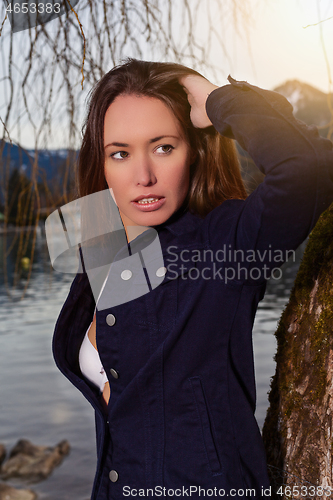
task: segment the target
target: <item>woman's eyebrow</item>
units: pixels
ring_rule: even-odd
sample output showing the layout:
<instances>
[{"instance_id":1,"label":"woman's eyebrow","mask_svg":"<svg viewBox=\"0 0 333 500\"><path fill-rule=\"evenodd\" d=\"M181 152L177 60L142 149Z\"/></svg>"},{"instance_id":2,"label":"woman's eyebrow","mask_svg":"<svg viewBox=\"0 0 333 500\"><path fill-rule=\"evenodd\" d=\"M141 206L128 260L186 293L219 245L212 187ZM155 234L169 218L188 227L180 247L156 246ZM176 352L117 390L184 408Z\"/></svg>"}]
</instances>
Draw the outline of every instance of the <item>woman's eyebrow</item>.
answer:
<instances>
[{"instance_id":1,"label":"woman's eyebrow","mask_svg":"<svg viewBox=\"0 0 333 500\"><path fill-rule=\"evenodd\" d=\"M123 147L129 147L129 144L117 142L113 142L111 143L106 145L104 148L106 148L110 146Z\"/></svg>"},{"instance_id":2,"label":"woman's eyebrow","mask_svg":"<svg viewBox=\"0 0 333 500\"><path fill-rule=\"evenodd\" d=\"M150 139L149 142L150 144L158 141L164 138L170 138L179 139L179 136L169 135L163 135ZM106 148L110 146L121 147L130 147L130 145L126 143L117 142L113 142L108 144L104 147Z\"/></svg>"},{"instance_id":3,"label":"woman's eyebrow","mask_svg":"<svg viewBox=\"0 0 333 500\"><path fill-rule=\"evenodd\" d=\"M159 136L150 140L149 143L153 143L158 141L164 138L170 138L170 137L175 139L179 139L179 137L178 136L170 135L161 135L163 136Z\"/></svg>"}]
</instances>

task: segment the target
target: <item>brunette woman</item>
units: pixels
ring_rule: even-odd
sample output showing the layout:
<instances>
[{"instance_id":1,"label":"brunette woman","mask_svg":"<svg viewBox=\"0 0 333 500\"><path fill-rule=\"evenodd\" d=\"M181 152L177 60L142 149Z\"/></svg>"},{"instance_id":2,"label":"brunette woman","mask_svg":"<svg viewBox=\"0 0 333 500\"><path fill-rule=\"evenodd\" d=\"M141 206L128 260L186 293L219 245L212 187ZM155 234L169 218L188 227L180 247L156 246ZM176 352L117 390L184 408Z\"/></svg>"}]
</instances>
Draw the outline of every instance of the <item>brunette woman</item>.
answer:
<instances>
[{"instance_id":1,"label":"brunette woman","mask_svg":"<svg viewBox=\"0 0 333 500\"><path fill-rule=\"evenodd\" d=\"M333 162L332 144L293 117L291 105L281 95L229 78L230 84L218 88L194 71L181 65L130 60L105 74L91 94L79 162L78 189L81 197L110 188L135 258L135 245L146 233L131 239L129 228L135 226L153 227L157 232L164 258L164 267L155 267L162 284L135 299L105 308L96 307L86 272L76 276L57 322L54 338L54 357L60 369L91 403L95 409L98 460L92 500L119 500L127 496L162 497L181 497L224 496L260 498L269 487L263 443L255 418L255 385L251 334L255 313L270 274L308 235L321 213L333 200L332 166ZM243 186L233 139L237 140L266 175L264 182L248 197ZM131 283L139 269L117 259L118 265L110 268L108 276ZM148 280L152 269L140 269Z\"/></svg>"}]
</instances>

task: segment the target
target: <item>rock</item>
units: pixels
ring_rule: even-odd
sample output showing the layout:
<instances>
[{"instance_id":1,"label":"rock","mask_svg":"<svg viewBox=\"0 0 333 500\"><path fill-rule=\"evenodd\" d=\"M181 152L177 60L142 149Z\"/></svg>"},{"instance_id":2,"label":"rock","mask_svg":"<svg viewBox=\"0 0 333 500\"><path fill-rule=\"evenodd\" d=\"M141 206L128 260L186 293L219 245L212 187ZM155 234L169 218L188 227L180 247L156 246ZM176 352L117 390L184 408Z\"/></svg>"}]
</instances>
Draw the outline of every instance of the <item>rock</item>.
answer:
<instances>
[{"instance_id":1,"label":"rock","mask_svg":"<svg viewBox=\"0 0 333 500\"><path fill-rule=\"evenodd\" d=\"M0 500L33 500L37 499L37 497L36 493L30 490L18 489L16 489L4 483L0 483Z\"/></svg>"},{"instance_id":2,"label":"rock","mask_svg":"<svg viewBox=\"0 0 333 500\"><path fill-rule=\"evenodd\" d=\"M0 467L3 462L6 456L6 449L4 445L0 443Z\"/></svg>"},{"instance_id":3,"label":"rock","mask_svg":"<svg viewBox=\"0 0 333 500\"><path fill-rule=\"evenodd\" d=\"M70 450L70 446L67 440L62 441L54 447L40 446L36 446L29 441L23 439L18 441L12 450L7 461L5 461L1 469L1 479L7 479L15 477L28 480L31 482L37 482L46 479L52 472L55 467L59 465Z\"/></svg>"}]
</instances>

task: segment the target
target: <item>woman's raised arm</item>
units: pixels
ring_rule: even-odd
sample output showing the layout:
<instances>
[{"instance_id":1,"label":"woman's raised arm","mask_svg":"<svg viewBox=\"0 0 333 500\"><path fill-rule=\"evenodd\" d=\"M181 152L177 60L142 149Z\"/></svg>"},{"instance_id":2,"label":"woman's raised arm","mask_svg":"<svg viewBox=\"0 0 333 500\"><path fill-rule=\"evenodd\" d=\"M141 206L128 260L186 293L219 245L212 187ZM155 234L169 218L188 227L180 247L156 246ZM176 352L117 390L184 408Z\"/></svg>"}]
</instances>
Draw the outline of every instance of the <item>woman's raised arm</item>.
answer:
<instances>
[{"instance_id":1,"label":"woman's raised arm","mask_svg":"<svg viewBox=\"0 0 333 500\"><path fill-rule=\"evenodd\" d=\"M260 170L266 175L264 182L244 201L240 201L237 207L233 204L232 216L238 217L237 230L234 239L236 247L264 251L268 248L285 250L294 249L307 237L320 215L333 200L333 154L331 141L320 137L315 127L308 127L293 116L292 107L284 97L276 92L264 90L244 82L238 82L229 77L230 85L217 88L208 82L200 82L189 76L183 83L187 90L190 104L193 105L193 119L197 125L205 123L202 107L205 92L209 94L206 104L207 117L217 130L224 136L235 139L251 156ZM223 211L218 207L210 213L210 233L217 246L221 241L221 235L227 222L224 216L229 201L225 201Z\"/></svg>"}]
</instances>

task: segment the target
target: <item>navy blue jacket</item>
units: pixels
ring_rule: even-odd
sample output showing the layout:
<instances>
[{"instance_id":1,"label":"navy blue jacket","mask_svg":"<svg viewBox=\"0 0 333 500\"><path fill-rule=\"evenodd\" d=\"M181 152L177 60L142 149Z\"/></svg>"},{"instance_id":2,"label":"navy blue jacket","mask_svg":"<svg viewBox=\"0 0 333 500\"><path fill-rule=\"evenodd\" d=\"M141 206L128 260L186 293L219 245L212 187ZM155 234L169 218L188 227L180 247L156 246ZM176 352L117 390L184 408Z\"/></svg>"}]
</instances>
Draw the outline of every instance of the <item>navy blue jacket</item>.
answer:
<instances>
[{"instance_id":1,"label":"navy blue jacket","mask_svg":"<svg viewBox=\"0 0 333 500\"><path fill-rule=\"evenodd\" d=\"M167 270L163 283L152 291L130 302L97 312L97 347L110 381L112 393L106 414L97 391L82 376L78 363L78 350L92 318L95 304L86 274L77 274L56 324L53 347L55 360L59 368L90 402L95 410L98 460L92 500L120 500L131 494L157 498L169 496L200 498L210 489L213 497L225 495L243 498L245 489L254 489L246 495L258 499L269 485L262 439L254 415L256 400L252 344L252 327L258 303L263 297L269 270L279 267L290 249L295 249L308 235L321 213L333 200L333 155L331 141L320 138L316 129L307 127L293 118L291 106L281 95L230 79L231 84L213 91L207 99L207 113L220 134L236 139L266 175L264 182L245 200L227 200L203 219L181 209L165 223L157 227ZM112 313L117 321L110 327L105 318ZM112 378L111 369L118 371L118 378Z\"/></svg>"}]
</instances>

